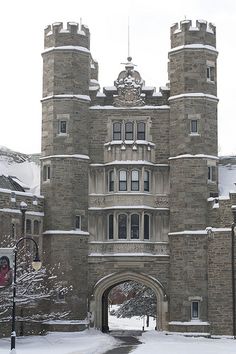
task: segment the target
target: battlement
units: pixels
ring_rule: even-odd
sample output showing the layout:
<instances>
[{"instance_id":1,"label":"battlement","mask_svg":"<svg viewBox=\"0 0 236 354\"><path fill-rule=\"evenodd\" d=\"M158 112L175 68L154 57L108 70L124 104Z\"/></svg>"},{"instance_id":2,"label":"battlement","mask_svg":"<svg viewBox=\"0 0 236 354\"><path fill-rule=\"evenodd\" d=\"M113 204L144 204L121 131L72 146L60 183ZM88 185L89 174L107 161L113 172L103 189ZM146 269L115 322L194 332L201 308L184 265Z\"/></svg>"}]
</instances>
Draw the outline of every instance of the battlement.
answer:
<instances>
[{"instance_id":1,"label":"battlement","mask_svg":"<svg viewBox=\"0 0 236 354\"><path fill-rule=\"evenodd\" d=\"M179 23L181 24L175 23L171 26L171 49L182 45L193 44L199 44L208 45L216 47L216 26L211 23L204 20L197 20L194 26L191 20L184 20Z\"/></svg>"},{"instance_id":2,"label":"battlement","mask_svg":"<svg viewBox=\"0 0 236 354\"><path fill-rule=\"evenodd\" d=\"M90 49L90 33L89 28L85 25L81 25L75 22L67 22L66 29L62 22L57 22L47 26L44 31L44 48L47 48L61 46L81 46Z\"/></svg>"}]
</instances>

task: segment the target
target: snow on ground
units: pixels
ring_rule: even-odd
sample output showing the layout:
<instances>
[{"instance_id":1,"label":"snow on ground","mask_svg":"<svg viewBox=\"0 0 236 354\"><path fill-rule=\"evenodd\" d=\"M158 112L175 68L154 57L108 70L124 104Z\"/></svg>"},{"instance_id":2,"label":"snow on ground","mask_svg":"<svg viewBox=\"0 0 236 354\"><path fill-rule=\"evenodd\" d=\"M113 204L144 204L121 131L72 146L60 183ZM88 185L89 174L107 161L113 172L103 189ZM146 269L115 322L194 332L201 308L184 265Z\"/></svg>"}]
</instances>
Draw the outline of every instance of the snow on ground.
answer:
<instances>
[{"instance_id":1,"label":"snow on ground","mask_svg":"<svg viewBox=\"0 0 236 354\"><path fill-rule=\"evenodd\" d=\"M119 342L115 340L112 336L107 335L93 329L82 332L72 332L68 333L62 332L50 333L44 336L17 337L16 342L16 354L101 354L119 345ZM182 334L176 334L165 332L157 332L153 330L147 331L138 339L143 343L133 349L132 354L236 354L236 341L231 338L217 338L213 339L200 337L187 337ZM116 323L114 315L114 319L109 321L109 325L118 329L140 329L141 322L138 318L124 319ZM10 338L0 339L0 354L9 354L10 348Z\"/></svg>"},{"instance_id":2,"label":"snow on ground","mask_svg":"<svg viewBox=\"0 0 236 354\"><path fill-rule=\"evenodd\" d=\"M166 335L168 334L161 332L151 331L143 334L143 335L140 339L144 344L138 346L132 353L133 354L188 354L236 354L236 340L224 338L220 338L214 339L199 337L186 337L182 335L172 334Z\"/></svg>"},{"instance_id":3,"label":"snow on ground","mask_svg":"<svg viewBox=\"0 0 236 354\"><path fill-rule=\"evenodd\" d=\"M16 353L19 354L99 354L103 353L112 348L116 345L117 341L113 337L92 329L81 332L58 332L50 333L44 336L32 336L17 338L16 341ZM10 350L10 338L0 339L0 354L9 354Z\"/></svg>"},{"instance_id":4,"label":"snow on ground","mask_svg":"<svg viewBox=\"0 0 236 354\"><path fill-rule=\"evenodd\" d=\"M146 316L144 319L139 317L125 318L117 318L116 316L112 315L109 312L109 329L112 330L121 330L119 329L128 330L142 330L143 325L145 330L145 331L150 330L154 330L156 325L156 321L152 318L150 316L149 327L146 326ZM118 306L113 305L110 310L119 308L118 307Z\"/></svg>"}]
</instances>

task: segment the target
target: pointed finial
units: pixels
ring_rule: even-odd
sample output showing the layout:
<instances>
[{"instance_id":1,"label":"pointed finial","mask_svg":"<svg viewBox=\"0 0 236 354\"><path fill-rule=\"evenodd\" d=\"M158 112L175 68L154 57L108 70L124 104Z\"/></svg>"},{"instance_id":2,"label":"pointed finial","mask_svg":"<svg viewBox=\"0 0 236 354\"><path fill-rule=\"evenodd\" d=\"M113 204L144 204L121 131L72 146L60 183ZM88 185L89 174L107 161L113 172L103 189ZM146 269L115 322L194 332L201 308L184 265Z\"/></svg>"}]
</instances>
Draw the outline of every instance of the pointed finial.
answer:
<instances>
[{"instance_id":1,"label":"pointed finial","mask_svg":"<svg viewBox=\"0 0 236 354\"><path fill-rule=\"evenodd\" d=\"M128 16L128 57L130 57L130 20Z\"/></svg>"}]
</instances>

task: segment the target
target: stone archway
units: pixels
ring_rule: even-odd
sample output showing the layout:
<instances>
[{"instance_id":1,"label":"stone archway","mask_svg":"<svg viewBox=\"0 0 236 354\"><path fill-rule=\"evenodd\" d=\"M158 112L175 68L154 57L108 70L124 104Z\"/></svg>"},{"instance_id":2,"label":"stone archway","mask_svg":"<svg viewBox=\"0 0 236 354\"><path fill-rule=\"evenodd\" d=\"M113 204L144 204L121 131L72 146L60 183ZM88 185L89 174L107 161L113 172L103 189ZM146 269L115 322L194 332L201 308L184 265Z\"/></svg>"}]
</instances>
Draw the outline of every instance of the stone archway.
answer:
<instances>
[{"instance_id":1,"label":"stone archway","mask_svg":"<svg viewBox=\"0 0 236 354\"><path fill-rule=\"evenodd\" d=\"M112 288L118 284L128 281L135 281L144 285L152 289L156 296L157 300L157 322L156 327L160 330L167 330L167 318L168 306L167 295L164 286L156 279L148 274L131 272L130 270L125 272L113 273L101 279L95 284L90 302L90 310L94 316L94 324L95 328L102 330L107 330L107 296L109 292Z\"/></svg>"}]
</instances>

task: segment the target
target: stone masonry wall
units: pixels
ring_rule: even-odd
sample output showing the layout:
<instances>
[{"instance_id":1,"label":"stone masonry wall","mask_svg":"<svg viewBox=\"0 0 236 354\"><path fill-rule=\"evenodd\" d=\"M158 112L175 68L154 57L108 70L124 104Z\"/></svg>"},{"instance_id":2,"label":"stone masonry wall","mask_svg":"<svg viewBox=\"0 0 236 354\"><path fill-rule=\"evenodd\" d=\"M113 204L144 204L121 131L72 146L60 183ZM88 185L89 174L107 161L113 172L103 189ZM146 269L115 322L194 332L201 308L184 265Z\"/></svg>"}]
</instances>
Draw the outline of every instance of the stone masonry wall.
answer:
<instances>
[{"instance_id":1,"label":"stone masonry wall","mask_svg":"<svg viewBox=\"0 0 236 354\"><path fill-rule=\"evenodd\" d=\"M64 304L50 302L48 311L57 311L58 309L66 311L70 310L69 318L74 319L85 319L87 315L87 289L88 285L87 281L88 269L87 257L88 251L88 236L75 234L68 234L47 234L43 236L44 264L55 265L55 274L58 278L56 279L63 285L68 286L73 286L73 291L68 293L66 297L66 303ZM58 264L60 268L57 268Z\"/></svg>"},{"instance_id":2,"label":"stone masonry wall","mask_svg":"<svg viewBox=\"0 0 236 354\"><path fill-rule=\"evenodd\" d=\"M231 238L231 233L230 232L214 232L210 235L208 243L208 319L211 325L212 334L227 335L232 334L232 277Z\"/></svg>"},{"instance_id":3,"label":"stone masonry wall","mask_svg":"<svg viewBox=\"0 0 236 354\"><path fill-rule=\"evenodd\" d=\"M198 296L202 298L200 306L201 310L200 317L200 321L207 321L207 272L207 251L206 244L207 234L192 235L169 235L170 249L170 281L169 285L170 293L170 321L191 321L191 302L190 298Z\"/></svg>"}]
</instances>

